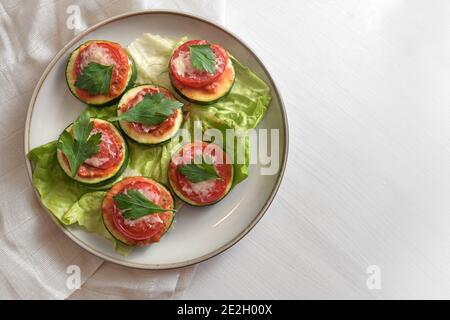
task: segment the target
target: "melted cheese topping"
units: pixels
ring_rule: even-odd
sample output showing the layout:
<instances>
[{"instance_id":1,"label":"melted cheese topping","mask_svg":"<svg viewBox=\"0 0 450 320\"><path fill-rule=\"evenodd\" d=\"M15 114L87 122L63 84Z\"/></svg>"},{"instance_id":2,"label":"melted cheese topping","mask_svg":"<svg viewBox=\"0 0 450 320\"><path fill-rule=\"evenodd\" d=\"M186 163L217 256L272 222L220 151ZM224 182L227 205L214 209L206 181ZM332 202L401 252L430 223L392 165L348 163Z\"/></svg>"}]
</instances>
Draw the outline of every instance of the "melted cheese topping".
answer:
<instances>
[{"instance_id":1,"label":"melted cheese topping","mask_svg":"<svg viewBox=\"0 0 450 320\"><path fill-rule=\"evenodd\" d=\"M192 65L189 52L183 52L179 54L177 58L175 58L172 62L178 75L184 76L187 74L191 74L195 72L195 70L193 66Z\"/></svg>"},{"instance_id":2,"label":"melted cheese topping","mask_svg":"<svg viewBox=\"0 0 450 320\"><path fill-rule=\"evenodd\" d=\"M191 195L193 194L198 195L201 199L202 200L207 200L211 194L215 189L215 180L207 180L205 181L200 182L196 183L193 183L189 185L184 185L182 189L182 191L186 193L187 195Z\"/></svg>"},{"instance_id":3,"label":"melted cheese topping","mask_svg":"<svg viewBox=\"0 0 450 320\"><path fill-rule=\"evenodd\" d=\"M88 46L86 50L82 51L81 55L81 59L80 68L82 70L91 62L96 62L96 63L109 66L115 64L114 60L111 56L108 49L97 45L96 43L93 43Z\"/></svg>"},{"instance_id":4,"label":"melted cheese topping","mask_svg":"<svg viewBox=\"0 0 450 320\"><path fill-rule=\"evenodd\" d=\"M124 219L124 225L132 227L143 222L150 228L152 228L156 225L162 223L163 223L163 221L159 216L158 214L149 214L151 215L144 216L138 219L134 220Z\"/></svg>"},{"instance_id":5,"label":"melted cheese topping","mask_svg":"<svg viewBox=\"0 0 450 320\"><path fill-rule=\"evenodd\" d=\"M183 76L184 76L198 72L193 66L191 62L191 56L188 50L185 52L181 52L172 62L178 75ZM215 68L217 69L221 67L224 63L225 62L221 59L217 59L216 57L214 64L215 62Z\"/></svg>"},{"instance_id":6,"label":"melted cheese topping","mask_svg":"<svg viewBox=\"0 0 450 320\"><path fill-rule=\"evenodd\" d=\"M107 148L108 152L108 156L103 157L99 157L97 153L83 162L87 164L94 167L99 167L101 166L112 158L114 158L117 156L116 152L112 149L113 141L109 135L105 134L100 130L96 128L95 128L91 130L90 136L91 136L96 133L102 133L101 138L101 146L99 147Z\"/></svg>"}]
</instances>

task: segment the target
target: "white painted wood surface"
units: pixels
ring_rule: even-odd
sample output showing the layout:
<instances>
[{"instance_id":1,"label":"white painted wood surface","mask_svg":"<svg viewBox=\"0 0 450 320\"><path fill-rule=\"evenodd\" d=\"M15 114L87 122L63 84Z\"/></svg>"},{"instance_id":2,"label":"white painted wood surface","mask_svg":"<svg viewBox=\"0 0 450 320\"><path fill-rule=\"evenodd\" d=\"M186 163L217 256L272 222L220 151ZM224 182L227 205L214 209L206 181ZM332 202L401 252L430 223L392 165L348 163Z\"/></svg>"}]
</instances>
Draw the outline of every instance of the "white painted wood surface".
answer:
<instances>
[{"instance_id":1,"label":"white painted wood surface","mask_svg":"<svg viewBox=\"0 0 450 320\"><path fill-rule=\"evenodd\" d=\"M266 215L250 234L229 251L200 265L185 298L256 298L450 298L450 10L450 1L375 0L371 1L246 1L228 0L226 26L243 39L258 53L275 79L286 104L290 130L290 150L287 171L278 195ZM381 290L369 290L366 285L368 265L378 265L381 271Z\"/></svg>"}]
</instances>

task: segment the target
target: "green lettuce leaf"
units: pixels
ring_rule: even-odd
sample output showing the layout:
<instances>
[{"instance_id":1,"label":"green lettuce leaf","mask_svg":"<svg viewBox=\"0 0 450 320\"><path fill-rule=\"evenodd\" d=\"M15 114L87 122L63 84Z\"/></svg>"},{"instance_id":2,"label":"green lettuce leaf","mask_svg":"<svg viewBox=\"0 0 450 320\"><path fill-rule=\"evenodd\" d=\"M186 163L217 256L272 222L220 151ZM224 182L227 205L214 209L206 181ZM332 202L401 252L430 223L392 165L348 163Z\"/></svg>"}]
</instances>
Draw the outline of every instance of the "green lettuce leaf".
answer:
<instances>
[{"instance_id":1,"label":"green lettuce leaf","mask_svg":"<svg viewBox=\"0 0 450 320\"><path fill-rule=\"evenodd\" d=\"M34 186L37 190L44 206L62 222L66 224L62 219L64 215L82 195L90 191L90 190L75 182L66 175L58 164L56 154L56 148L57 142L53 141L29 151L28 157L32 165L33 171L32 181Z\"/></svg>"},{"instance_id":2,"label":"green lettuce leaf","mask_svg":"<svg viewBox=\"0 0 450 320\"><path fill-rule=\"evenodd\" d=\"M110 106L101 107L89 105L87 107L83 112L91 118L98 118L104 120L106 120L112 117L116 116L116 114L117 104L114 104Z\"/></svg>"},{"instance_id":3,"label":"green lettuce leaf","mask_svg":"<svg viewBox=\"0 0 450 320\"><path fill-rule=\"evenodd\" d=\"M32 183L37 190L44 206L64 225L72 225L76 223L89 232L95 233L112 241L118 254L127 255L133 248L115 240L106 229L102 221L101 206L105 192L101 191L95 192L79 184L67 176L60 167L57 161L56 152L56 146L57 142L53 141L32 150L28 153L28 157L31 163L33 171Z\"/></svg>"},{"instance_id":4,"label":"green lettuce leaf","mask_svg":"<svg viewBox=\"0 0 450 320\"><path fill-rule=\"evenodd\" d=\"M127 50L136 62L137 74L136 84L153 84L169 88L171 86L168 74L168 64L173 50L186 41L188 41L186 37L179 39L170 39L147 33L142 35L128 46Z\"/></svg>"},{"instance_id":5,"label":"green lettuce leaf","mask_svg":"<svg viewBox=\"0 0 450 320\"><path fill-rule=\"evenodd\" d=\"M163 145L154 147L150 147L136 143L136 142L129 141L130 158L128 174L133 175L134 173L152 178L164 184L168 184L167 172L172 153L176 151L177 141L174 139Z\"/></svg>"}]
</instances>

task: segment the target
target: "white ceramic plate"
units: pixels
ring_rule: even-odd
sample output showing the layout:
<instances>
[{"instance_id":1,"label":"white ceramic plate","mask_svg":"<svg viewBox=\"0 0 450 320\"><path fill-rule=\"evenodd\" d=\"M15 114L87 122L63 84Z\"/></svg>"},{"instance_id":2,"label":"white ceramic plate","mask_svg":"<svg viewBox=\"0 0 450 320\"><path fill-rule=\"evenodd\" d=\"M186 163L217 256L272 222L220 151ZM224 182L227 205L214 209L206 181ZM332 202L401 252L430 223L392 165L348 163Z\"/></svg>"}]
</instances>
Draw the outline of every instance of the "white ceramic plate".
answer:
<instances>
[{"instance_id":1,"label":"white ceramic plate","mask_svg":"<svg viewBox=\"0 0 450 320\"><path fill-rule=\"evenodd\" d=\"M203 208L184 206L177 214L175 222L169 232L158 243L145 248L138 248L126 257L117 254L110 242L94 234L88 233L77 227L64 227L50 214L67 235L83 248L104 259L126 266L149 269L165 269L185 266L203 261L222 252L240 240L259 220L264 214L274 197L282 178L287 158L288 132L285 111L279 94L269 74L259 59L244 43L231 33L212 23L191 15L162 11L145 11L121 15L102 22L90 28L68 43L55 57L46 69L35 90L29 107L25 131L25 153L33 148L56 139L62 130L78 116L86 106L73 97L67 88L64 75L65 65L70 52L88 39L105 39L118 42L126 46L146 31L166 37L179 38L184 35L193 38L205 38L226 48L244 64L248 66L271 86L273 99L267 113L258 128L278 128L280 133L279 158L280 168L276 175L260 175L260 164L251 165L249 178L232 190L228 196L218 204ZM31 177L31 165L27 162L28 173Z\"/></svg>"}]
</instances>

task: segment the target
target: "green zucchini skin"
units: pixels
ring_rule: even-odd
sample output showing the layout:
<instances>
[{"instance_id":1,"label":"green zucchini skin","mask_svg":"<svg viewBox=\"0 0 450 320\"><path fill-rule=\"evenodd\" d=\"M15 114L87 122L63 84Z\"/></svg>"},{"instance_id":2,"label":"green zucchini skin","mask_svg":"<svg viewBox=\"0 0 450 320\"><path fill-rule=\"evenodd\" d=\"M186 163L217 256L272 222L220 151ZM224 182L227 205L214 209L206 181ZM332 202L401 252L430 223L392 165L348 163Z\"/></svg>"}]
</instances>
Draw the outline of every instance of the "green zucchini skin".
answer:
<instances>
[{"instance_id":1,"label":"green zucchini skin","mask_svg":"<svg viewBox=\"0 0 450 320\"><path fill-rule=\"evenodd\" d=\"M227 92L223 95L214 100L209 101L205 101L195 100L190 98L186 96L178 89L173 85L172 86L174 91L185 100L195 104L204 106L208 106L215 103L219 101L223 98L227 96L231 91L234 84L234 80L233 83L233 84Z\"/></svg>"},{"instance_id":2,"label":"green zucchini skin","mask_svg":"<svg viewBox=\"0 0 450 320\"><path fill-rule=\"evenodd\" d=\"M123 237L122 237L120 233L115 231L113 227L106 221L104 216L102 213L102 220L105 227L109 234L117 241L125 245L130 246L135 246L134 244L129 242Z\"/></svg>"},{"instance_id":3,"label":"green zucchini skin","mask_svg":"<svg viewBox=\"0 0 450 320\"><path fill-rule=\"evenodd\" d=\"M124 152L124 158L122 162L118 171L114 175L106 177L103 180L99 179L94 182L90 183L77 179L77 176L73 177L70 175L67 168L65 168L66 164L62 162L62 161L59 155L62 151L57 150L57 157L58 163L61 168L68 177L75 181L79 184L90 189L95 190L102 190L109 189L110 186L120 180L121 177L128 165L129 159L129 151L128 144L126 139L119 129L110 122L100 119L90 118L94 120L99 120L105 123L109 123L114 129L114 131L121 139L123 144ZM73 124L71 124L63 130L65 131Z\"/></svg>"},{"instance_id":4,"label":"green zucchini skin","mask_svg":"<svg viewBox=\"0 0 450 320\"><path fill-rule=\"evenodd\" d=\"M172 138L172 137L158 143L152 144L141 142L132 138L133 137L127 136L127 139L131 140L132 142L137 143L143 145L145 145L151 148L154 147L158 147L168 143ZM123 131L122 127L121 130Z\"/></svg>"},{"instance_id":5,"label":"green zucchini skin","mask_svg":"<svg viewBox=\"0 0 450 320\"><path fill-rule=\"evenodd\" d=\"M119 242L124 245L130 246L134 246L134 244L128 243L127 244L127 240L121 237L118 233L116 234L109 225L106 221L103 214L102 215L102 221L106 229L111 236L114 240Z\"/></svg>"},{"instance_id":6,"label":"green zucchini skin","mask_svg":"<svg viewBox=\"0 0 450 320\"><path fill-rule=\"evenodd\" d=\"M131 62L132 73L128 84L125 90L124 89L124 93L135 86L137 78L137 69L135 61L128 51L127 52L128 57ZM120 100L121 96L120 95L117 99L117 103Z\"/></svg>"},{"instance_id":7,"label":"green zucchini skin","mask_svg":"<svg viewBox=\"0 0 450 320\"><path fill-rule=\"evenodd\" d=\"M120 101L120 99L124 92L125 92L134 86L137 78L137 70L135 62L132 56L124 49L126 51L131 67L131 74L128 80L128 84L122 93L117 97L111 100L109 100L103 103L90 103L92 102L82 100L76 93L75 89L70 83L69 77L68 75L70 71L68 69L71 61L74 56L78 52L81 47L92 41L97 41L112 42L105 40L90 40L85 42L79 46L72 52L67 60L65 71L65 79L70 92L71 92L74 97L83 103L93 106L100 107L113 105Z\"/></svg>"}]
</instances>

